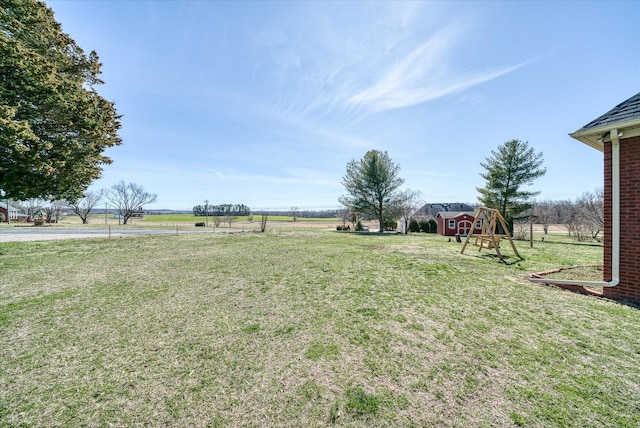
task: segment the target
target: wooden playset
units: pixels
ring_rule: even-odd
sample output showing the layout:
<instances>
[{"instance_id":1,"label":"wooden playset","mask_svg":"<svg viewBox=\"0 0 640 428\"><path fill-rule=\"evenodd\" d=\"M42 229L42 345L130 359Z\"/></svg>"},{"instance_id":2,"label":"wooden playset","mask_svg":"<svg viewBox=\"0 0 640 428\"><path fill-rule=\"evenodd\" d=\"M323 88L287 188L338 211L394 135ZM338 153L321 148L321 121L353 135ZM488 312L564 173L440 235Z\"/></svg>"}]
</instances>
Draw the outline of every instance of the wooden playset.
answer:
<instances>
[{"instance_id":1,"label":"wooden playset","mask_svg":"<svg viewBox=\"0 0 640 428\"><path fill-rule=\"evenodd\" d=\"M518 252L513 241L508 228L504 219L498 210L484 207L480 207L475 217L471 226L470 232L467 236L460 253L464 253L465 249L471 238L474 238L474 245L479 247L478 251L484 249L494 249L501 261L504 260L500 251L500 241L505 238L509 241L514 252L518 257L522 258ZM482 229L480 233L474 233L474 231ZM479 224L482 227L477 227Z\"/></svg>"}]
</instances>

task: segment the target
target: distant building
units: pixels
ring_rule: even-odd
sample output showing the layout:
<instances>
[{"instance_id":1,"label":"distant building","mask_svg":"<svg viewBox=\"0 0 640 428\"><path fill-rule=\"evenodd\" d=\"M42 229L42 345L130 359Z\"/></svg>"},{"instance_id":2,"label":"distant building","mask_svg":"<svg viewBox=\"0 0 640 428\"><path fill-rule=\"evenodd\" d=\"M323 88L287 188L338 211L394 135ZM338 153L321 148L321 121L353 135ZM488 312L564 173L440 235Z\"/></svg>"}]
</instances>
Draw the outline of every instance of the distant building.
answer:
<instances>
[{"instance_id":1,"label":"distant building","mask_svg":"<svg viewBox=\"0 0 640 428\"><path fill-rule=\"evenodd\" d=\"M9 204L8 209L6 203L0 202L0 211L3 215L5 223L8 216L10 222L26 222L28 216L16 208L10 205Z\"/></svg>"},{"instance_id":2,"label":"distant building","mask_svg":"<svg viewBox=\"0 0 640 428\"><path fill-rule=\"evenodd\" d=\"M428 203L424 205L413 214L412 217L431 217L436 218L436 215L440 212L474 212L474 207L468 204L464 203Z\"/></svg>"},{"instance_id":3,"label":"distant building","mask_svg":"<svg viewBox=\"0 0 640 428\"><path fill-rule=\"evenodd\" d=\"M453 233L445 233L446 229L440 229L440 223L437 217L439 213L470 213L472 221L474 216L474 207L465 203L427 203L417 210L410 216L413 219L428 218L434 218L438 223L438 229L437 233L447 236L450 236L458 234L457 232ZM404 219L400 219L399 229L404 233L406 229L406 225L404 223ZM457 230L458 227L457 222L455 229ZM464 226L467 223L463 223Z\"/></svg>"},{"instance_id":4,"label":"distant building","mask_svg":"<svg viewBox=\"0 0 640 428\"><path fill-rule=\"evenodd\" d=\"M471 211L453 212L455 211L442 211L436 214L437 228L437 233L444 236L467 235L471 232L471 228L475 217L475 213L472 209ZM482 229L482 221L479 220L473 233L481 233Z\"/></svg>"}]
</instances>

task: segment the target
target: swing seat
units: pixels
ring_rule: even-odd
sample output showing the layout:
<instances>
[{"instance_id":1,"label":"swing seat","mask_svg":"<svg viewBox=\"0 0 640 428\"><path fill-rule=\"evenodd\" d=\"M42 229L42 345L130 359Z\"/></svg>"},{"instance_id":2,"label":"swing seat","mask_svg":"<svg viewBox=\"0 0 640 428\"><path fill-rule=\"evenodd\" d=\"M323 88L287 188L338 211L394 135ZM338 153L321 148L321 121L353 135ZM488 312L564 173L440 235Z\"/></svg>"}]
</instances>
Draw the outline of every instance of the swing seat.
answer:
<instances>
[{"instance_id":1,"label":"swing seat","mask_svg":"<svg viewBox=\"0 0 640 428\"><path fill-rule=\"evenodd\" d=\"M489 235L472 235L475 239L475 245L481 248L480 249L484 248L489 249L493 249L494 245L493 241ZM501 235L494 235L495 240L497 248L500 248L500 241Z\"/></svg>"}]
</instances>

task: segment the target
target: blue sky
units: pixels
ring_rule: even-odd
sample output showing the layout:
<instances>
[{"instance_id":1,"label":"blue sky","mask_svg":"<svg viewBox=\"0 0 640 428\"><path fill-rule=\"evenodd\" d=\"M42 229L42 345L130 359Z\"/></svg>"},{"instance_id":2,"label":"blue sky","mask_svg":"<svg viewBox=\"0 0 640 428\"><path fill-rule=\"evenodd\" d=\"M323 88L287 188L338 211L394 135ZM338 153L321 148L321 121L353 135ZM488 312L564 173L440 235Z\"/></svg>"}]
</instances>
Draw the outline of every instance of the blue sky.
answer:
<instances>
[{"instance_id":1,"label":"blue sky","mask_svg":"<svg viewBox=\"0 0 640 428\"><path fill-rule=\"evenodd\" d=\"M149 208L189 209L207 199L212 203L243 203L254 209L319 209L339 207L338 198L345 192L341 182L348 160L361 158L370 149L386 150L400 168L405 187L420 191L427 202L476 202L478 186L483 186L481 162L503 142L516 138L543 152L547 174L529 189L541 191L538 199L571 199L602 185L602 154L567 136L593 119L640 91L640 2L587 1L513 2L331 2L97 1L47 1L59 22L85 51L96 50L103 64L103 84L97 90L114 103L122 116L122 145L106 151L113 161L91 188L105 188L120 180L138 183L159 197Z\"/></svg>"}]
</instances>

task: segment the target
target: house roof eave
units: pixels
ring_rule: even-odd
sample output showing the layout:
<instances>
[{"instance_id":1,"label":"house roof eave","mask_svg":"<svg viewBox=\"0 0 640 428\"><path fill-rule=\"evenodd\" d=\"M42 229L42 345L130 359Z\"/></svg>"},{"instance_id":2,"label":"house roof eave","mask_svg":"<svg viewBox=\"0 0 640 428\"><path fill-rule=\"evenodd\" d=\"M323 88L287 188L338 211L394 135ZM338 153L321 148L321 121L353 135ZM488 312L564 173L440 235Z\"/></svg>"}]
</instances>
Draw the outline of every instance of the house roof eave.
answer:
<instances>
[{"instance_id":1,"label":"house roof eave","mask_svg":"<svg viewBox=\"0 0 640 428\"><path fill-rule=\"evenodd\" d=\"M609 132L614 129L618 129L618 131L623 133L623 138L628 138L640 135L640 119L633 119L624 122L610 123L597 127L584 130L579 130L569 135L573 138L602 152L604 151L604 141L610 141Z\"/></svg>"}]
</instances>

